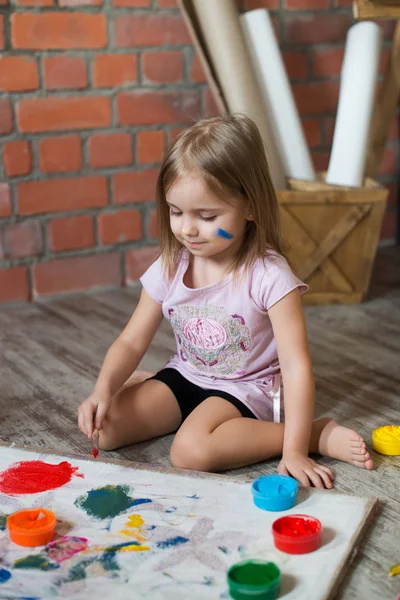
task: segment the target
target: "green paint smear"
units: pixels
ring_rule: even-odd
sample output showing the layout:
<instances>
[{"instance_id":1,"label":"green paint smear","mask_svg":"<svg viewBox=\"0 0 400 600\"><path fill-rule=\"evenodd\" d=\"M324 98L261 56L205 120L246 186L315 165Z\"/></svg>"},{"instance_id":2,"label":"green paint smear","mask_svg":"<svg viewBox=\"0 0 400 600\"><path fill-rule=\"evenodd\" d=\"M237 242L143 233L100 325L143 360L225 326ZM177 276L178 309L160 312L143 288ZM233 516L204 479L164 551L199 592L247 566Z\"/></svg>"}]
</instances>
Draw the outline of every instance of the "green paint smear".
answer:
<instances>
[{"instance_id":1,"label":"green paint smear","mask_svg":"<svg viewBox=\"0 0 400 600\"><path fill-rule=\"evenodd\" d=\"M129 494L129 486L125 485L108 485L96 489L90 490L88 493L77 498L75 502L76 506L82 509L91 516L97 519L113 518L131 507L135 501Z\"/></svg>"},{"instance_id":2,"label":"green paint smear","mask_svg":"<svg viewBox=\"0 0 400 600\"><path fill-rule=\"evenodd\" d=\"M69 582L82 580L86 578L86 568L97 560L95 557L91 559L87 559L79 563L70 569L67 578L58 583L60 584Z\"/></svg>"},{"instance_id":3,"label":"green paint smear","mask_svg":"<svg viewBox=\"0 0 400 600\"><path fill-rule=\"evenodd\" d=\"M7 515L0 513L0 530L4 531L6 529L7 521Z\"/></svg>"},{"instance_id":4,"label":"green paint smear","mask_svg":"<svg viewBox=\"0 0 400 600\"><path fill-rule=\"evenodd\" d=\"M18 560L14 563L13 567L16 569L38 569L43 571L47 571L59 568L59 565L51 562L44 556L40 554L35 555L30 555L24 558Z\"/></svg>"}]
</instances>

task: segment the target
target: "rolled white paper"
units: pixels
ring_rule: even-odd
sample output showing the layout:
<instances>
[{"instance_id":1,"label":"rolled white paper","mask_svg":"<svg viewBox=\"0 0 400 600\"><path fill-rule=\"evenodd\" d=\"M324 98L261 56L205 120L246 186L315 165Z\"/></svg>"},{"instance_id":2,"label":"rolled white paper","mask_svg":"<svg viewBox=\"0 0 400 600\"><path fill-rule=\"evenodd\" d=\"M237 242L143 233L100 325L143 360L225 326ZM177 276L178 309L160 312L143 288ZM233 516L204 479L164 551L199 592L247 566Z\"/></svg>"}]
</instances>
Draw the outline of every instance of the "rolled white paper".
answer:
<instances>
[{"instance_id":1,"label":"rolled white paper","mask_svg":"<svg viewBox=\"0 0 400 600\"><path fill-rule=\"evenodd\" d=\"M238 12L235 0L192 0L195 12L206 47L211 58L211 63L216 73L230 112L244 113L254 121L258 127L265 145L272 180L276 189L283 189L287 188L283 167L280 160L279 153L275 147L273 135L271 131L265 107L241 28Z\"/></svg>"},{"instance_id":2,"label":"rolled white paper","mask_svg":"<svg viewBox=\"0 0 400 600\"><path fill-rule=\"evenodd\" d=\"M280 156L286 176L298 179L311 180L317 179L291 88L275 34L268 12L264 8L244 13L240 18L243 32L266 107L268 118L275 144Z\"/></svg>"},{"instance_id":3,"label":"rolled white paper","mask_svg":"<svg viewBox=\"0 0 400 600\"><path fill-rule=\"evenodd\" d=\"M326 180L329 184L362 187L366 162L371 121L374 103L376 85L382 41L382 32L380 27L372 22L360 22L351 27L347 35L344 58L342 67L339 100L333 143Z\"/></svg>"}]
</instances>

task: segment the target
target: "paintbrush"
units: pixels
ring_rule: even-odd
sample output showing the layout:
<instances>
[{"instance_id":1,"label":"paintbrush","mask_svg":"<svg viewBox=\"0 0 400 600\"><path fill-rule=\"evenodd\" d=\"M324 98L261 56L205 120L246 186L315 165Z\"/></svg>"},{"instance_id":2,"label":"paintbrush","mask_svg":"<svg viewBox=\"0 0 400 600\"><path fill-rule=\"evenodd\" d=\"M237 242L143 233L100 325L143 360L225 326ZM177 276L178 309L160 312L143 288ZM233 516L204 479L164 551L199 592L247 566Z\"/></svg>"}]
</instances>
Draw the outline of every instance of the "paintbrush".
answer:
<instances>
[{"instance_id":1,"label":"paintbrush","mask_svg":"<svg viewBox=\"0 0 400 600\"><path fill-rule=\"evenodd\" d=\"M93 430L92 439L92 455L94 459L96 459L99 453L98 445L98 441L99 433L97 429L95 429Z\"/></svg>"}]
</instances>

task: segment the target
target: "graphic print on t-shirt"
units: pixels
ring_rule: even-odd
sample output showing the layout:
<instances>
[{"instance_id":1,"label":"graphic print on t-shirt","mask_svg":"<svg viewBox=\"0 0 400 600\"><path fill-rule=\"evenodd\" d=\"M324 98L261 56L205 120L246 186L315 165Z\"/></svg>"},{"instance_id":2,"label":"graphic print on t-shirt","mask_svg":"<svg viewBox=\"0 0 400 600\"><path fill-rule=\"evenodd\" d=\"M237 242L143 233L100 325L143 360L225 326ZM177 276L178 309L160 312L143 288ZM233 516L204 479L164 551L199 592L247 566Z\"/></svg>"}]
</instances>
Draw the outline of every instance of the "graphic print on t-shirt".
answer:
<instances>
[{"instance_id":1,"label":"graphic print on t-shirt","mask_svg":"<svg viewBox=\"0 0 400 600\"><path fill-rule=\"evenodd\" d=\"M225 308L211 305L197 306L184 305L168 309L169 319L174 331L178 346L178 354L183 362L188 362L195 368L204 373L225 378L233 378L245 374L244 366L247 360L247 354L251 347L250 332L242 315L236 314L229 314Z\"/></svg>"}]
</instances>

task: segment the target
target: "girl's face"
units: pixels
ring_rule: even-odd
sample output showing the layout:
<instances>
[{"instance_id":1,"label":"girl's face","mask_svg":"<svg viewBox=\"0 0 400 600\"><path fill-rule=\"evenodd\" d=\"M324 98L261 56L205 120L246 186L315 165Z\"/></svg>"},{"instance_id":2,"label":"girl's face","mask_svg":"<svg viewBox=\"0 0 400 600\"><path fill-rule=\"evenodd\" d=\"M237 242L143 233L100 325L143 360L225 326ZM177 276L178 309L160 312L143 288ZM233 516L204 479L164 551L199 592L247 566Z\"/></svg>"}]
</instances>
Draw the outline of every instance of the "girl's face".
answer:
<instances>
[{"instance_id":1,"label":"girl's face","mask_svg":"<svg viewBox=\"0 0 400 600\"><path fill-rule=\"evenodd\" d=\"M187 176L176 180L169 190L166 197L170 210L170 223L173 234L192 254L204 257L209 257L221 254L225 257L233 257L241 245L248 216L245 204L242 200L233 197L226 202L213 193L200 179ZM216 235L217 229L222 229L233 237L229 239Z\"/></svg>"}]
</instances>

